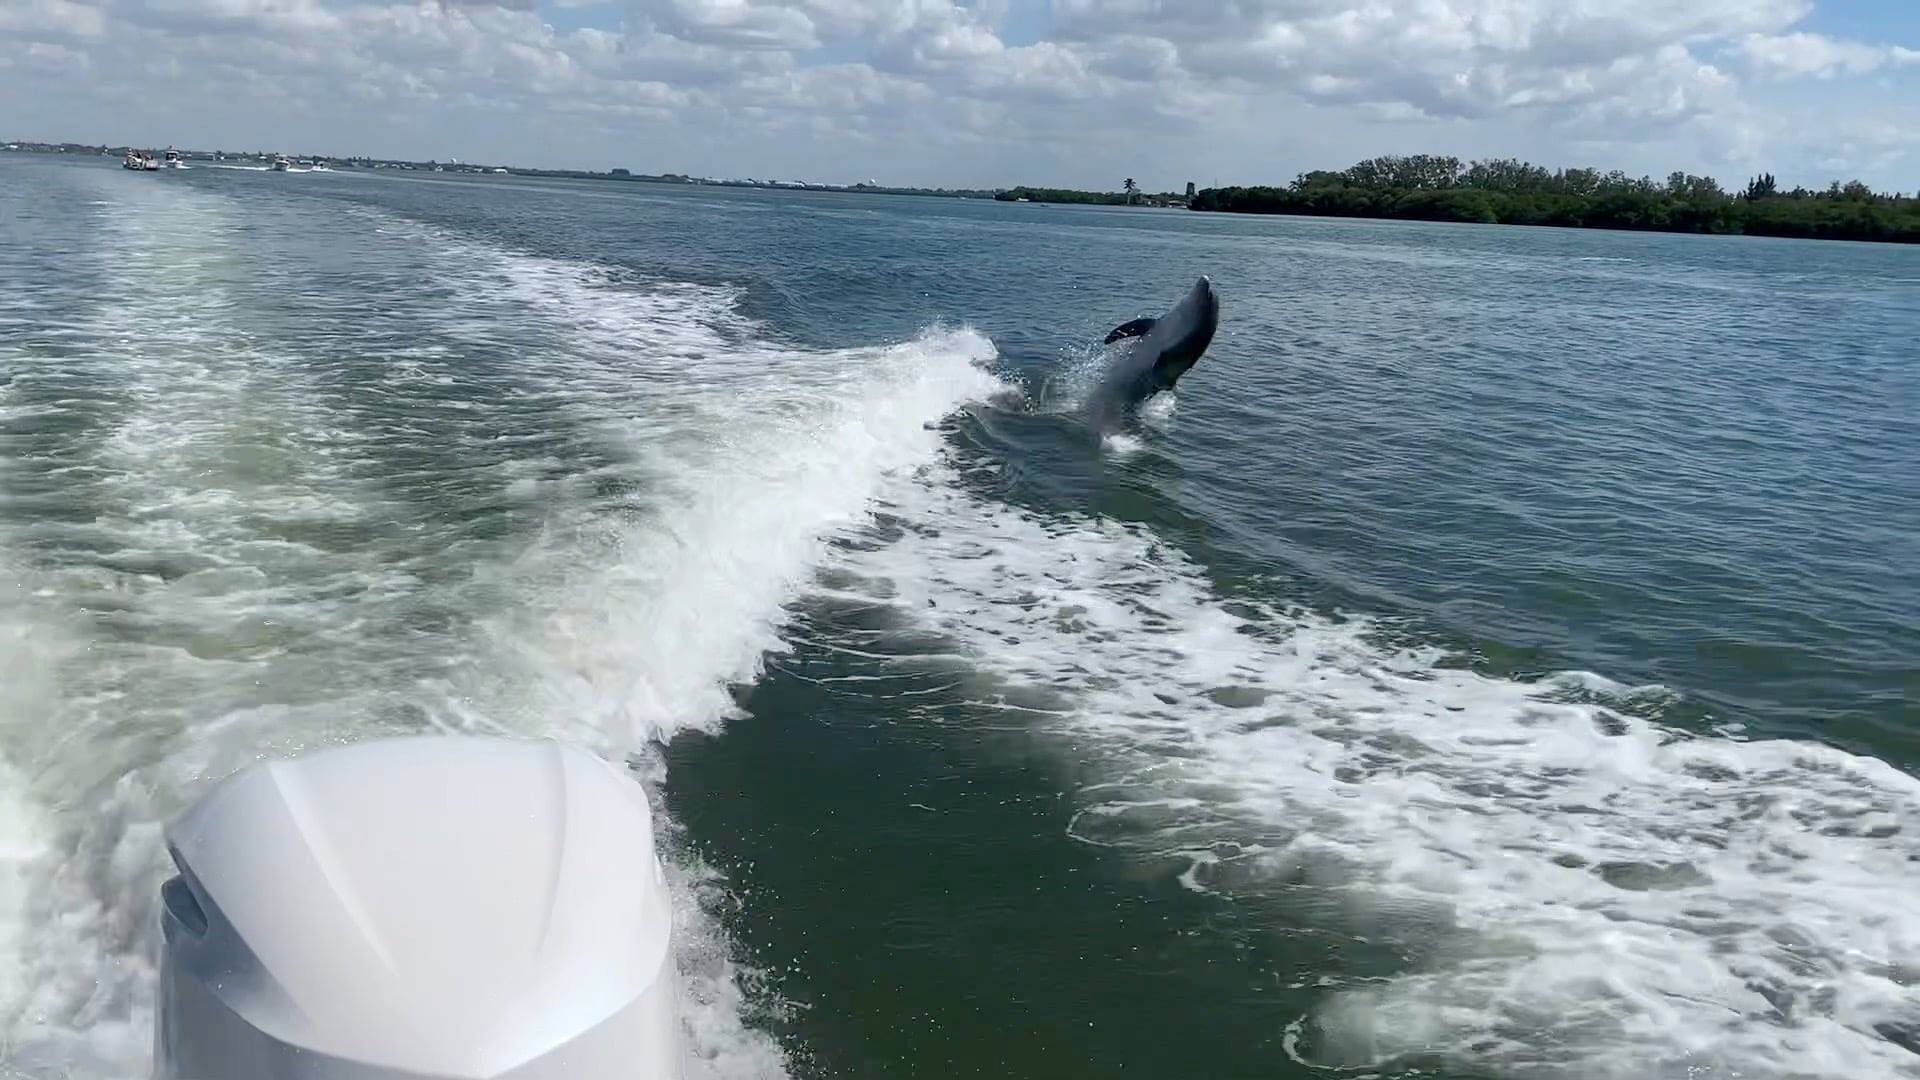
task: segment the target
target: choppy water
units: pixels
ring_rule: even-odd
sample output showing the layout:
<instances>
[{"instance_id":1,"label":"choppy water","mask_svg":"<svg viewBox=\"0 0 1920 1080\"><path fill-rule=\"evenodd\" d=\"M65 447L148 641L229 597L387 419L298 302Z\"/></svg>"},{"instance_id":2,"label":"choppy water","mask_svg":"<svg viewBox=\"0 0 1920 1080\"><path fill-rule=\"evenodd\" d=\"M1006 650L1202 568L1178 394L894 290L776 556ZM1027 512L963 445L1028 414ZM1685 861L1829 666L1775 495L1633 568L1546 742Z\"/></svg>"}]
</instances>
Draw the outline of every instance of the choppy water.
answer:
<instances>
[{"instance_id":1,"label":"choppy water","mask_svg":"<svg viewBox=\"0 0 1920 1080\"><path fill-rule=\"evenodd\" d=\"M1186 215L909 199L209 170L154 175L15 157L0 165L0 1072L137 1076L150 1038L159 823L245 761L381 733L442 728L563 737L637 760L670 825L690 1031L707 1076L1920 1076L1920 354L1920 252L1870 246ZM1072 414L1106 328L1169 303L1201 271L1221 285L1227 318L1210 357L1133 431L1101 443Z\"/></svg>"}]
</instances>

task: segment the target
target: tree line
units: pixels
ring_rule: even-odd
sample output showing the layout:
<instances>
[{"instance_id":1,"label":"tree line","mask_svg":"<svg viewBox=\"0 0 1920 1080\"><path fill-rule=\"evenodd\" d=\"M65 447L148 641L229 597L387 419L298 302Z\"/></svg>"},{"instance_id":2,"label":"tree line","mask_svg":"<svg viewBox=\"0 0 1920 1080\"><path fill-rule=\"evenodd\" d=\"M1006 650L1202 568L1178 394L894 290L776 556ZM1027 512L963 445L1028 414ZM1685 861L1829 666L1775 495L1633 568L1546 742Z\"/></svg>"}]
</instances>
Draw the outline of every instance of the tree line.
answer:
<instances>
[{"instance_id":1,"label":"tree line","mask_svg":"<svg viewBox=\"0 0 1920 1080\"><path fill-rule=\"evenodd\" d=\"M1370 158L1342 171L1314 171L1301 174L1288 186L1210 188L1197 193L1191 205L1196 210L1554 226L1904 242L1920 242L1920 198L1877 193L1858 180L1813 191L1803 187L1782 191L1771 173L1753 178L1741 192L1726 192L1715 179L1676 171L1663 181L1588 168L1551 170L1512 158L1467 162L1452 157L1413 155Z\"/></svg>"},{"instance_id":2,"label":"tree line","mask_svg":"<svg viewBox=\"0 0 1920 1080\"><path fill-rule=\"evenodd\" d=\"M998 191L994 196L997 201L1018 201L1022 199L1033 202L1068 204L1125 205L1131 200L1132 192L1102 192L1023 186Z\"/></svg>"},{"instance_id":3,"label":"tree line","mask_svg":"<svg viewBox=\"0 0 1920 1080\"><path fill-rule=\"evenodd\" d=\"M1145 192L1133 178L1126 178L1119 192L1111 192L1035 187L1023 185L998 191L994 196L996 200L1006 202L1025 200L1037 203L1108 205L1185 205L1185 196L1174 192L1156 194Z\"/></svg>"}]
</instances>

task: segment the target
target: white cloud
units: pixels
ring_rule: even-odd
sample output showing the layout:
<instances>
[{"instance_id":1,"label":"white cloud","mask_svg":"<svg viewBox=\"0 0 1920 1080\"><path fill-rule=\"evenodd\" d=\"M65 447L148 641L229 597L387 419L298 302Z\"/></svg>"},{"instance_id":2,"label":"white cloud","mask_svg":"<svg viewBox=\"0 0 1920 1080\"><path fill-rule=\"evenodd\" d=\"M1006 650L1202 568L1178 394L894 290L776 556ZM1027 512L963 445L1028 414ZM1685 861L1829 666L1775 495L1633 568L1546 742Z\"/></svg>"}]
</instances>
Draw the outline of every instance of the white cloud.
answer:
<instances>
[{"instance_id":1,"label":"white cloud","mask_svg":"<svg viewBox=\"0 0 1920 1080\"><path fill-rule=\"evenodd\" d=\"M325 34L339 28L339 17L319 0L148 0L143 3L124 4L115 13L135 25L167 32L221 34L308 35Z\"/></svg>"},{"instance_id":2,"label":"white cloud","mask_svg":"<svg viewBox=\"0 0 1920 1080\"><path fill-rule=\"evenodd\" d=\"M650 6L655 25L665 32L695 43L754 49L801 50L815 48L819 43L813 22L804 11L787 6L740 0L667 0Z\"/></svg>"},{"instance_id":3,"label":"white cloud","mask_svg":"<svg viewBox=\"0 0 1920 1080\"><path fill-rule=\"evenodd\" d=\"M686 40L707 43L804 51L826 43L865 39L882 45L895 44L906 38L968 37L988 33L974 11L946 0L631 0L629 10L638 20Z\"/></svg>"},{"instance_id":4,"label":"white cloud","mask_svg":"<svg viewBox=\"0 0 1920 1080\"><path fill-rule=\"evenodd\" d=\"M1516 109L1583 105L1589 99L1658 101L1648 117L1667 117L1674 94L1697 101L1719 89L1723 80L1708 66L1672 62L1673 50L1758 29L1783 29L1806 13L1802 0L1701 0L1688 4L1629 0L1608 4L1504 0L1379 0L1361 5L1311 0L1250 0L1246 3L1190 6L1171 0L1061 0L1055 7L1067 35L1096 44L1122 31L1175 45L1183 68L1197 78L1238 80L1250 87L1294 91L1319 100L1404 107L1436 117L1480 117ZM1614 73L1664 80L1657 93L1627 85Z\"/></svg>"},{"instance_id":5,"label":"white cloud","mask_svg":"<svg viewBox=\"0 0 1920 1080\"><path fill-rule=\"evenodd\" d=\"M729 103L807 113L858 115L878 107L923 99L930 91L915 81L879 72L862 63L800 68L744 81L726 99Z\"/></svg>"},{"instance_id":6,"label":"white cloud","mask_svg":"<svg viewBox=\"0 0 1920 1080\"><path fill-rule=\"evenodd\" d=\"M28 65L60 75L71 75L91 67L90 57L84 52L54 43L36 42L27 46L26 55Z\"/></svg>"},{"instance_id":7,"label":"white cloud","mask_svg":"<svg viewBox=\"0 0 1920 1080\"><path fill-rule=\"evenodd\" d=\"M1804 31L1808 0L1051 0L830 0L0 0L0 61L21 72L0 83L0 111L22 136L287 144L317 149L694 171L779 172L783 157L864 176L935 183L1089 182L1153 169L1139 147L1150 132L1172 186L1190 171L1227 180L1273 180L1381 151L1511 155L1646 171L1735 169L1777 147L1807 166L1844 151L1771 124L1788 76L1819 76L1869 114L1886 92L1848 80L1920 69L1920 53L1901 46L1839 41ZM1913 136L1873 151L1892 176ZM1763 162L1785 175L1794 161Z\"/></svg>"},{"instance_id":8,"label":"white cloud","mask_svg":"<svg viewBox=\"0 0 1920 1080\"><path fill-rule=\"evenodd\" d=\"M61 37L98 38L105 32L106 15L95 5L67 0L10 0L5 4L0 4L0 34L24 38L35 37Z\"/></svg>"},{"instance_id":9,"label":"white cloud","mask_svg":"<svg viewBox=\"0 0 1920 1080\"><path fill-rule=\"evenodd\" d=\"M1748 62L1761 71L1778 76L1810 76L1863 75L1894 64L1920 64L1920 52L1899 46L1878 46L1836 39L1813 33L1798 32L1780 35L1748 35L1739 41L1739 51Z\"/></svg>"}]
</instances>

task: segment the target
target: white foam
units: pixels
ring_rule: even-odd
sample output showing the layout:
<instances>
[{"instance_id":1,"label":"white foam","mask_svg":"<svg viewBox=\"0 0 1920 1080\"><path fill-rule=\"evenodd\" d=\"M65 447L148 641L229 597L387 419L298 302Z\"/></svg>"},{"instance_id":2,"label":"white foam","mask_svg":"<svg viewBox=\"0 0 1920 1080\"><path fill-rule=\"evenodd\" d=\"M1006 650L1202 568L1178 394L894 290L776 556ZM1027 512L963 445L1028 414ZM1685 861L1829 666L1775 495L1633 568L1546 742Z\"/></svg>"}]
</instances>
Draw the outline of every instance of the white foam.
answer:
<instances>
[{"instance_id":1,"label":"white foam","mask_svg":"<svg viewBox=\"0 0 1920 1080\"><path fill-rule=\"evenodd\" d=\"M775 1040L743 1028L742 1017L750 1013L777 1010L778 1001L750 1000L745 985L755 975L734 961L732 944L718 929L715 913L733 902L723 876L681 847L667 866L668 882L676 897L674 930L684 1025L690 1050L688 1080L774 1080L788 1075L789 1061Z\"/></svg>"},{"instance_id":2,"label":"white foam","mask_svg":"<svg viewBox=\"0 0 1920 1080\"><path fill-rule=\"evenodd\" d=\"M520 255L437 235L473 277L467 288L490 304L523 304L529 318L548 320L558 348L523 357L518 382L592 420L622 495L593 499L559 479L541 481L555 494L546 531L500 576L499 585L521 601L504 606L489 625L495 677L483 694L499 715L560 718L573 738L609 748L637 749L658 768L646 745L689 729L711 729L736 712L730 688L756 679L768 654L787 648L780 634L785 605L806 586L832 532L860 520L879 485L933 458L941 436L929 426L959 405L1000 388L982 367L993 347L975 332L934 330L896 346L824 351L789 348L765 340L739 312L731 289L639 282L608 268ZM688 1026L698 1068L716 1076L778 1075L786 1061L772 1040L741 1029L741 1013L778 1003L746 1000L741 985L755 974L735 963L710 911L729 902L719 876L683 851L671 876L682 896L681 970L689 991ZM526 493L526 476L503 476L509 492Z\"/></svg>"},{"instance_id":3,"label":"white foam","mask_svg":"<svg viewBox=\"0 0 1920 1080\"><path fill-rule=\"evenodd\" d=\"M350 521L367 512L371 493L348 477L320 442L327 425L310 400L297 361L252 347L230 289L232 235L214 207L177 188L130 191L139 204L113 215L98 258L100 286L61 354L9 354L14 395L0 410L0 423L44 434L9 441L25 457L0 462L6 486L38 469L63 474L61 498L90 512L84 525L13 514L0 531L0 555L33 600L15 616L32 631L24 658L41 681L32 704L0 707L0 749L22 782L7 792L37 838L37 854L17 864L25 921L4 966L17 978L0 999L0 1034L13 1065L73 1076L125 1077L144 1071L150 1049L156 890L166 864L158 826L203 784L259 756L349 738L368 729L362 712L377 712L383 671L359 638L356 612L339 597L392 596L396 578L367 553L279 552L261 525ZM23 387L86 385L36 404L21 400ZM358 659L370 662L366 673L341 679Z\"/></svg>"},{"instance_id":4,"label":"white foam","mask_svg":"<svg viewBox=\"0 0 1920 1080\"><path fill-rule=\"evenodd\" d=\"M548 527L494 582L516 599L488 622L492 675L474 693L508 724L558 724L571 738L611 750L636 751L657 770L650 744L687 729L712 729L736 711L730 687L756 679L768 653L782 650L783 608L806 584L832 531L860 519L879 484L932 458L940 438L929 423L1000 385L982 370L993 347L973 331L938 331L895 346L829 351L787 348L765 341L739 312L731 289L641 282L608 268L507 252L409 226L457 255L470 294L488 305L519 304L529 319L547 321L556 347L521 357L516 384L588 422L612 463L603 474L621 494L596 498L560 476L537 481L548 503ZM682 848L670 875L681 900L680 965L688 996L687 1023L697 1068L706 1076L782 1075L786 1060L773 1040L741 1027L741 1014L778 1003L746 999L741 988L755 973L737 964L711 913L729 901L719 876ZM501 477L509 494L530 495L528 475L517 467ZM449 332L485 342L487 327L455 324Z\"/></svg>"},{"instance_id":5,"label":"white foam","mask_svg":"<svg viewBox=\"0 0 1920 1080\"><path fill-rule=\"evenodd\" d=\"M1177 416L1178 398L1174 392L1163 392L1154 395L1138 406L1133 414L1138 426L1131 430L1108 430L1101 434L1101 446L1104 452L1117 459L1123 460L1137 456L1149 446L1148 433L1163 436L1172 430Z\"/></svg>"},{"instance_id":6,"label":"white foam","mask_svg":"<svg viewBox=\"0 0 1920 1080\"><path fill-rule=\"evenodd\" d=\"M1115 358L1114 347L1102 344L1087 344L1063 352L1044 378L1039 387L1028 396L1035 408L1050 413L1072 412L1084 408ZM1131 349L1133 342L1122 342L1120 349Z\"/></svg>"},{"instance_id":7,"label":"white foam","mask_svg":"<svg viewBox=\"0 0 1920 1080\"><path fill-rule=\"evenodd\" d=\"M515 588L544 601L510 606L494 626L501 649L523 660L513 678L541 688L535 711L576 718L600 738L622 748L717 724L735 711L729 687L756 679L768 652L782 651L783 608L810 578L831 531L859 519L883 479L931 459L941 439L930 423L1001 386L984 369L992 344L972 330L930 330L914 341L892 346L829 351L784 348L753 336L757 328L738 316L730 290L686 285L637 286L602 268L468 249L493 265L495 282L506 294L553 318L568 347L527 364L528 377L552 379L552 393L575 396L594 416L640 494L617 515L592 502L560 510L543 538L514 568Z\"/></svg>"},{"instance_id":8,"label":"white foam","mask_svg":"<svg viewBox=\"0 0 1920 1080\"><path fill-rule=\"evenodd\" d=\"M884 476L930 458L938 437L925 426L993 381L975 367L991 347L971 331L937 332L898 346L823 353L764 343L724 289L639 282L607 269L517 255L361 212L329 220L335 244L368 219L367 243L410 254L426 243L456 299L436 309L446 340L397 353L385 384L355 387L401 418L370 426L343 412L297 340L257 341L234 252L262 243L260 229L303 227L267 219L242 238L207 194L161 186L126 190L98 254L101 285L63 356L6 354L7 374L25 382L83 379L113 399L93 409L78 395L0 403L0 424L104 426L96 436L54 440L63 460L0 460L0 491L20 468L60 469L92 516L85 524L42 524L17 514L0 521L0 559L21 566L18 591L37 605L3 626L30 627L33 649L10 655L48 678L30 704L24 679L0 696L0 754L25 776L0 805L0 949L0 1040L7 1065L77 1077L126 1077L144 1070L151 1036L156 887L166 868L157 829L208 783L256 758L421 728L571 736L612 756L633 747L657 769L647 740L719 723L733 708L727 684L754 677L787 600L806 579L827 532L856 518ZM535 539L438 551L383 489L379 440L479 439L496 427L439 424L411 410L461 408L490 417L537 405L593 439L600 461L574 476L539 438L489 440L501 492L548 522ZM710 909L726 900L717 876L670 843L689 1036L702 1076L781 1075L785 1059L773 1039L744 1025L746 979ZM467 343L484 346L523 318L543 331L499 399L447 400ZM297 239L275 249L271 273L299 274ZM71 623L75 648L60 653L54 628ZM347 545L321 539L342 529L370 537Z\"/></svg>"},{"instance_id":9,"label":"white foam","mask_svg":"<svg viewBox=\"0 0 1920 1080\"><path fill-rule=\"evenodd\" d=\"M31 893L35 870L49 857L50 831L39 809L27 797L26 778L0 760L0 1003L21 1002L32 988L21 960L32 928ZM54 695L48 676L53 626L36 627L28 612L27 583L19 572L0 564L0 729L18 727L45 715Z\"/></svg>"},{"instance_id":10,"label":"white foam","mask_svg":"<svg viewBox=\"0 0 1920 1080\"><path fill-rule=\"evenodd\" d=\"M1141 423L1154 430L1164 432L1171 430L1177 417L1179 397L1173 392L1162 392L1151 397L1138 408L1137 415Z\"/></svg>"},{"instance_id":11,"label":"white foam","mask_svg":"<svg viewBox=\"0 0 1920 1080\"><path fill-rule=\"evenodd\" d=\"M1176 873L1193 888L1276 907L1409 958L1397 974L1336 986L1291 1041L1306 1061L1370 1067L1429 1053L1505 1075L1913 1075L1917 1058L1884 1035L1920 1023L1920 926L1920 782L1882 762L1815 745L1689 736L1623 710L1652 690L1617 699L1606 681L1580 675L1528 685L1458 669L1437 652L1391 648L1367 619L1336 620L1220 597L1200 569L1145 529L1070 516L1045 518L964 495L953 476L889 485L884 496L905 525L896 539L848 545L834 580L863 605L888 605L904 623L902 653L932 629L972 661L978 699L1027 721L1092 779L1079 789L1075 837Z\"/></svg>"}]
</instances>

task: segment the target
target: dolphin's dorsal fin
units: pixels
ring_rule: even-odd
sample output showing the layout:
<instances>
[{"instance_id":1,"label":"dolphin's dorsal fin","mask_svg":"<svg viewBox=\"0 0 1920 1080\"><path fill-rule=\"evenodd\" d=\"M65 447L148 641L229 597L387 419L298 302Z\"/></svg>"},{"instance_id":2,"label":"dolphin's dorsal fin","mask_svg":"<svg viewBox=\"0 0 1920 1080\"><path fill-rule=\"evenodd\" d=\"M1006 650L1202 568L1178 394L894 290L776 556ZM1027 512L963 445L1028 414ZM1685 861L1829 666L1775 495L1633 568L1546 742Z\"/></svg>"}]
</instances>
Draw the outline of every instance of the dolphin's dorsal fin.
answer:
<instances>
[{"instance_id":1,"label":"dolphin's dorsal fin","mask_svg":"<svg viewBox=\"0 0 1920 1080\"><path fill-rule=\"evenodd\" d=\"M1148 333L1156 323L1158 319L1151 317L1142 317L1120 325L1110 332L1103 343L1110 344L1128 337L1142 336Z\"/></svg>"}]
</instances>

